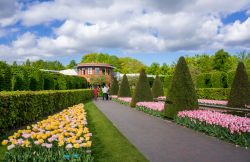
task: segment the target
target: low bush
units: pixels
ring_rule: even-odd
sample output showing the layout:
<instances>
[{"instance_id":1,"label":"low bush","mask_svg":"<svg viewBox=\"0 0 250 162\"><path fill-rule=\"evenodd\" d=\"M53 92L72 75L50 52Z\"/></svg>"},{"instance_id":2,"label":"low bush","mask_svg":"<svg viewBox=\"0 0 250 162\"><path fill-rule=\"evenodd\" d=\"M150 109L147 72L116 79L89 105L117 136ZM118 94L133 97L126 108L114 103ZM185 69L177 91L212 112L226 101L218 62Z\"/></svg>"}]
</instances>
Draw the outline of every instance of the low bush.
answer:
<instances>
[{"instance_id":1,"label":"low bush","mask_svg":"<svg viewBox=\"0 0 250 162\"><path fill-rule=\"evenodd\" d=\"M211 74L211 84L212 88L227 88L227 74L222 72L214 72L212 73Z\"/></svg>"},{"instance_id":2,"label":"low bush","mask_svg":"<svg viewBox=\"0 0 250 162\"><path fill-rule=\"evenodd\" d=\"M221 100L227 100L230 92L230 88L198 88L196 89L197 97L200 99L206 99Z\"/></svg>"},{"instance_id":3,"label":"low bush","mask_svg":"<svg viewBox=\"0 0 250 162\"><path fill-rule=\"evenodd\" d=\"M81 103L92 98L93 94L92 90L84 90L73 90L51 91L38 91L34 92L28 91L4 92L0 92L0 136L7 133L10 129L18 128L29 123L42 118L44 116L46 116L58 111L66 108L73 105Z\"/></svg>"}]
</instances>

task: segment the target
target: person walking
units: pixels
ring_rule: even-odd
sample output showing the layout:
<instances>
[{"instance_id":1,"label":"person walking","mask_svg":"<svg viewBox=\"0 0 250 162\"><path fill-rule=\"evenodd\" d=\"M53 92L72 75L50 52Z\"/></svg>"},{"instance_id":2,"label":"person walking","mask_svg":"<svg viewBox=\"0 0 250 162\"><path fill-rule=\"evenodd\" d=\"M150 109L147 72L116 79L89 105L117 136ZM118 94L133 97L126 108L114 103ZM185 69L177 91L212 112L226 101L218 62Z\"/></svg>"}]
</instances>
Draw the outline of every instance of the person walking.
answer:
<instances>
[{"instance_id":1,"label":"person walking","mask_svg":"<svg viewBox=\"0 0 250 162\"><path fill-rule=\"evenodd\" d=\"M110 86L106 85L107 91L106 96L106 100L109 100L109 87Z\"/></svg>"},{"instance_id":2,"label":"person walking","mask_svg":"<svg viewBox=\"0 0 250 162\"><path fill-rule=\"evenodd\" d=\"M94 90L93 91L94 95L94 99L97 100L98 94L98 90L97 86L94 86Z\"/></svg>"},{"instance_id":3,"label":"person walking","mask_svg":"<svg viewBox=\"0 0 250 162\"><path fill-rule=\"evenodd\" d=\"M107 89L106 85L103 85L102 91L103 95L103 100L106 100L107 93Z\"/></svg>"}]
</instances>

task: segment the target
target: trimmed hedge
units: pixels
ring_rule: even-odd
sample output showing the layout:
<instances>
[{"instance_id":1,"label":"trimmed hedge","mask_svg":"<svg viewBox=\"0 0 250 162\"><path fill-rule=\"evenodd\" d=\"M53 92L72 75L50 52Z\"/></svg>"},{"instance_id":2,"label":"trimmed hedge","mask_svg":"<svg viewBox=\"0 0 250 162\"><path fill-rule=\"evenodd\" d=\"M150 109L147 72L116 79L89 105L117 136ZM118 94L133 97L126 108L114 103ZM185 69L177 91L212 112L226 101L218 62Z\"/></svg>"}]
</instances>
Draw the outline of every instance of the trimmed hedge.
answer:
<instances>
[{"instance_id":1,"label":"trimmed hedge","mask_svg":"<svg viewBox=\"0 0 250 162\"><path fill-rule=\"evenodd\" d=\"M214 72L212 73L211 74L211 82L212 88L227 88L227 74L222 72Z\"/></svg>"},{"instance_id":2,"label":"trimmed hedge","mask_svg":"<svg viewBox=\"0 0 250 162\"><path fill-rule=\"evenodd\" d=\"M0 91L4 91L3 90L7 91L11 90L11 70L9 65L4 62L0 61Z\"/></svg>"},{"instance_id":3,"label":"trimmed hedge","mask_svg":"<svg viewBox=\"0 0 250 162\"><path fill-rule=\"evenodd\" d=\"M38 91L34 92L30 91L3 92L0 93L0 136L7 133L9 130L20 127L36 120L40 119L44 116L46 116L58 111L62 110L66 108L83 102L92 98L93 94L92 90L84 90L72 90L50 91Z\"/></svg>"},{"instance_id":4,"label":"trimmed hedge","mask_svg":"<svg viewBox=\"0 0 250 162\"><path fill-rule=\"evenodd\" d=\"M163 81L164 85L163 83L164 89L164 94L167 95L169 95L167 93L170 88L172 81L173 76L171 75L166 75L164 78L164 83Z\"/></svg>"},{"instance_id":5,"label":"trimmed hedge","mask_svg":"<svg viewBox=\"0 0 250 162\"><path fill-rule=\"evenodd\" d=\"M211 78L211 73L202 73L198 75L196 79L196 87L199 88L210 88L212 87Z\"/></svg>"},{"instance_id":6,"label":"trimmed hedge","mask_svg":"<svg viewBox=\"0 0 250 162\"><path fill-rule=\"evenodd\" d=\"M9 82L11 85L11 89L12 91L21 90L19 91L26 90L38 91L41 90L61 90L74 89L78 89L87 88L88 85L86 79L82 77L76 76L71 76L65 75L58 73L54 73L42 71L41 70L30 67L22 66L12 66L11 69L11 82ZM3 75L0 75L0 83L2 79ZM0 88L0 90L7 90L5 87L5 89ZM1 72L0 74L5 74ZM6 85L2 86L6 87Z\"/></svg>"},{"instance_id":7,"label":"trimmed hedge","mask_svg":"<svg viewBox=\"0 0 250 162\"><path fill-rule=\"evenodd\" d=\"M196 88L197 97L200 99L206 99L221 100L227 100L230 93L230 88L198 88L197 90Z\"/></svg>"}]
</instances>

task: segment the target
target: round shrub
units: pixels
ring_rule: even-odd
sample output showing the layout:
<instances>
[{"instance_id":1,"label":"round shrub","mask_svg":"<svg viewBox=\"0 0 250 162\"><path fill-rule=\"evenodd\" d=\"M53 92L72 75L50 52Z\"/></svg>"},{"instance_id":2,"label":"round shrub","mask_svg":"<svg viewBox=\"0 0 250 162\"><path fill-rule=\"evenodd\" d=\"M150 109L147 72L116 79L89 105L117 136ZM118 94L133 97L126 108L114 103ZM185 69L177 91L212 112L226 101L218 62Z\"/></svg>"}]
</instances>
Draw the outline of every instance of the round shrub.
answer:
<instances>
[{"instance_id":1,"label":"round shrub","mask_svg":"<svg viewBox=\"0 0 250 162\"><path fill-rule=\"evenodd\" d=\"M212 88L227 88L227 75L223 72L214 72L212 73L211 74L211 82Z\"/></svg>"},{"instance_id":2,"label":"round shrub","mask_svg":"<svg viewBox=\"0 0 250 162\"><path fill-rule=\"evenodd\" d=\"M203 73L199 74L196 78L196 87L199 88L210 88L212 87L211 80L211 74L209 73Z\"/></svg>"}]
</instances>

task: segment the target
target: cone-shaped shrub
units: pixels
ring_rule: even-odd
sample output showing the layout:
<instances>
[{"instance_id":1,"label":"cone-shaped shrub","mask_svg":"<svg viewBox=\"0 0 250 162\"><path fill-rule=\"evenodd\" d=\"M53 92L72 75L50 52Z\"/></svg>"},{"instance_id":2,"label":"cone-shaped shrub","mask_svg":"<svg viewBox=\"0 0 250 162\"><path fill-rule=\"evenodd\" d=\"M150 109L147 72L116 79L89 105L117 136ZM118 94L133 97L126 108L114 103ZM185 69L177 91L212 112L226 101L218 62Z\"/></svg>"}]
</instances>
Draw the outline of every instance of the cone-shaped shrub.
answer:
<instances>
[{"instance_id":1,"label":"cone-shaped shrub","mask_svg":"<svg viewBox=\"0 0 250 162\"><path fill-rule=\"evenodd\" d=\"M164 95L163 86L163 85L159 77L157 76L159 75L157 75L153 83L152 90L152 91L153 98L158 98L156 97L163 96Z\"/></svg>"},{"instance_id":2,"label":"cone-shaped shrub","mask_svg":"<svg viewBox=\"0 0 250 162\"><path fill-rule=\"evenodd\" d=\"M185 57L180 57L176 67L172 81L172 83L168 93L167 100L168 101L170 101L165 104L165 116L169 118L174 118L177 114L180 111L187 110L198 109L198 103L195 89L188 67L184 58Z\"/></svg>"},{"instance_id":3,"label":"cone-shaped shrub","mask_svg":"<svg viewBox=\"0 0 250 162\"><path fill-rule=\"evenodd\" d=\"M141 70L138 82L137 82L134 94L133 95L131 103L131 107L135 107L137 102L144 101L153 101L153 98L149 83L147 79L147 77L144 69L142 70Z\"/></svg>"},{"instance_id":4,"label":"cone-shaped shrub","mask_svg":"<svg viewBox=\"0 0 250 162\"><path fill-rule=\"evenodd\" d=\"M117 95L119 90L119 87L117 79L114 77L113 77L110 90L110 95Z\"/></svg>"},{"instance_id":5,"label":"cone-shaped shrub","mask_svg":"<svg viewBox=\"0 0 250 162\"><path fill-rule=\"evenodd\" d=\"M123 78L119 89L118 96L121 97L131 97L131 93L129 84L128 79L125 73L123 76Z\"/></svg>"},{"instance_id":6,"label":"cone-shaped shrub","mask_svg":"<svg viewBox=\"0 0 250 162\"><path fill-rule=\"evenodd\" d=\"M231 89L228 102L228 106L233 107L237 107L235 108L241 107L245 107L245 105L249 105L250 103L250 88L247 73L244 65L241 61L238 65L236 72Z\"/></svg>"}]
</instances>

